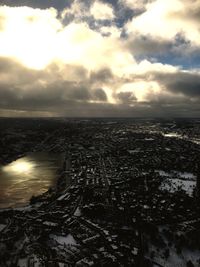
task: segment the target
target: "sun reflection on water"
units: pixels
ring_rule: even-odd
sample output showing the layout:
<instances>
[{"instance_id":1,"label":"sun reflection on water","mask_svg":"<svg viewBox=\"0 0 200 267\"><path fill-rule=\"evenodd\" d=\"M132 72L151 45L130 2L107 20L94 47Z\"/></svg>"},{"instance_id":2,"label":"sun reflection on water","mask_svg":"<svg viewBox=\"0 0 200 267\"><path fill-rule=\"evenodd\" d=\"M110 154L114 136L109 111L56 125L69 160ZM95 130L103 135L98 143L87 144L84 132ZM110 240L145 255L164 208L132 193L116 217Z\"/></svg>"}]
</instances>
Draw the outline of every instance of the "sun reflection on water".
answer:
<instances>
[{"instance_id":1,"label":"sun reflection on water","mask_svg":"<svg viewBox=\"0 0 200 267\"><path fill-rule=\"evenodd\" d=\"M24 173L28 174L29 173L33 170L34 166L34 163L31 162L26 159L22 159L15 161L8 165L3 168L4 172L12 172L17 173L21 174L19 173Z\"/></svg>"},{"instance_id":2,"label":"sun reflection on water","mask_svg":"<svg viewBox=\"0 0 200 267\"><path fill-rule=\"evenodd\" d=\"M29 202L30 198L34 195L39 195L47 191L50 187L55 185L57 177L57 172L58 168L62 166L63 158L63 154L53 154L41 152L42 153L30 153L25 156L14 161L10 163L5 166L0 166L0 208L11 207L19 207Z\"/></svg>"}]
</instances>

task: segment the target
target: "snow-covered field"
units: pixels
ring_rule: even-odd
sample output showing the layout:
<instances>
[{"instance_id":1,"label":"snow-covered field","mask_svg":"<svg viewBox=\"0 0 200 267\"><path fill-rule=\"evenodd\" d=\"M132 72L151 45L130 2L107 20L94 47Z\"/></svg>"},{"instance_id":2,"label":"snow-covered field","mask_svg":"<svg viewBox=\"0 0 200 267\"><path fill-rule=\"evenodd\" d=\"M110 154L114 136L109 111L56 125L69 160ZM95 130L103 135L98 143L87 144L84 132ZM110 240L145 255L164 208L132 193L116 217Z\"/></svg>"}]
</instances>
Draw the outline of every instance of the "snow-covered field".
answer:
<instances>
[{"instance_id":1,"label":"snow-covered field","mask_svg":"<svg viewBox=\"0 0 200 267\"><path fill-rule=\"evenodd\" d=\"M53 234L49 236L51 237L49 238L53 239L61 245L66 245L73 246L77 244L76 240L74 238L71 234L66 235L68 236L54 235Z\"/></svg>"},{"instance_id":2,"label":"snow-covered field","mask_svg":"<svg viewBox=\"0 0 200 267\"><path fill-rule=\"evenodd\" d=\"M196 177L193 173L183 172L172 171L170 172L166 172L162 170L158 170L155 172L158 172L160 176L164 178L162 183L160 187L161 190L166 190L172 193L180 189L185 190L188 195L192 196L193 191L196 185Z\"/></svg>"}]
</instances>

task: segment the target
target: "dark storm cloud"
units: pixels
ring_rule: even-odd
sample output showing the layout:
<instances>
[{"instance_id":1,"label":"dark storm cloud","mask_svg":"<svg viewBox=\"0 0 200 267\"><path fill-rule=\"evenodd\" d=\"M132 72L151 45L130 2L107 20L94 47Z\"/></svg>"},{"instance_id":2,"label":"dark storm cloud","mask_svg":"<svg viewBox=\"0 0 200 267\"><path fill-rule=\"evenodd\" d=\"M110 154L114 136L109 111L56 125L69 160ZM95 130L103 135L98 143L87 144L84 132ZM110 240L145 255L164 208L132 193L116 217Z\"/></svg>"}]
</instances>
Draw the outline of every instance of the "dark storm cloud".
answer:
<instances>
[{"instance_id":1,"label":"dark storm cloud","mask_svg":"<svg viewBox=\"0 0 200 267\"><path fill-rule=\"evenodd\" d=\"M192 97L200 97L200 81L186 81L188 82L181 81L177 81L173 83L169 83L168 86L169 89L174 92L179 92L188 95Z\"/></svg>"},{"instance_id":2,"label":"dark storm cloud","mask_svg":"<svg viewBox=\"0 0 200 267\"><path fill-rule=\"evenodd\" d=\"M63 93L61 88L57 88L57 90L54 89L50 87L48 89L46 88L34 88L27 90L21 88L11 83L6 83L8 84L0 84L0 108L17 109L19 110L24 109L30 110L35 109L35 110L42 109L45 107L58 106L63 103L62 94Z\"/></svg>"},{"instance_id":3,"label":"dark storm cloud","mask_svg":"<svg viewBox=\"0 0 200 267\"><path fill-rule=\"evenodd\" d=\"M80 85L76 85L76 83L74 87L74 85L71 87L66 87L67 91L66 89L65 97L66 99L82 101L86 101L91 99L91 95L88 88L86 88Z\"/></svg>"},{"instance_id":4,"label":"dark storm cloud","mask_svg":"<svg viewBox=\"0 0 200 267\"><path fill-rule=\"evenodd\" d=\"M14 61L6 58L0 58L0 109L31 110L40 111L44 110L49 111L60 111L65 110L68 105L75 108L80 105L85 106L89 105L89 101L94 101L107 102L107 97L105 91L100 88L92 89L90 84L86 78L84 69L78 66L66 66L66 76L70 72L70 76L73 75L80 77L84 80L80 82L76 81L65 81L60 77L59 68L52 64L46 70L40 71L34 71L26 68Z\"/></svg>"},{"instance_id":5,"label":"dark storm cloud","mask_svg":"<svg viewBox=\"0 0 200 267\"><path fill-rule=\"evenodd\" d=\"M75 73L82 74L83 81L64 81L60 77L59 68L52 64L44 71L36 71L30 70L22 66L18 63L6 58L0 58L0 109L18 112L27 111L29 115L33 112L45 112L55 114L70 116L156 116L187 116L189 113L191 117L200 114L199 91L199 74L194 74L181 72L175 73L164 73L152 72L145 75L146 80L150 79L157 80L160 84L166 88L162 93L148 96L148 101L144 102L138 102L133 92L120 92L115 94L115 98L120 104L111 104L107 102L107 96L105 91L101 88L91 88L91 85L98 81L103 81L115 78L108 69L104 69L94 74L93 72L88 80L83 68L66 65L66 73L70 70ZM50 81L46 84L40 83L41 80ZM173 93L173 95L166 95L167 90ZM180 92L184 95L182 97L177 96ZM51 81L52 77L57 78ZM183 80L184 84L180 84ZM192 100L189 98L196 98L197 98Z\"/></svg>"},{"instance_id":6,"label":"dark storm cloud","mask_svg":"<svg viewBox=\"0 0 200 267\"><path fill-rule=\"evenodd\" d=\"M105 101L103 102L107 101L107 96L104 90L100 88L98 88L94 90L93 94L94 100L101 101Z\"/></svg>"},{"instance_id":7,"label":"dark storm cloud","mask_svg":"<svg viewBox=\"0 0 200 267\"><path fill-rule=\"evenodd\" d=\"M107 82L114 79L114 75L113 75L111 70L108 68L105 68L101 69L97 71L92 71L90 75L90 78L91 82L96 82L98 81L103 82Z\"/></svg>"},{"instance_id":8,"label":"dark storm cloud","mask_svg":"<svg viewBox=\"0 0 200 267\"><path fill-rule=\"evenodd\" d=\"M53 7L59 10L61 10L69 6L73 0L58 0L54 1L48 0L14 0L16 1L10 0L2 0L1 3L1 5L7 5L13 7L23 6L27 6L35 8L39 8L43 9L46 8Z\"/></svg>"},{"instance_id":9,"label":"dark storm cloud","mask_svg":"<svg viewBox=\"0 0 200 267\"><path fill-rule=\"evenodd\" d=\"M154 114L154 116L159 117L199 117L200 112L200 108L199 107L200 103L198 102L196 102L196 103L189 100L188 101L186 100L187 101L175 102L173 103L165 101L164 103L162 102L152 102L148 112L147 114Z\"/></svg>"},{"instance_id":10,"label":"dark storm cloud","mask_svg":"<svg viewBox=\"0 0 200 267\"><path fill-rule=\"evenodd\" d=\"M121 92L117 94L116 97L118 99L124 104L130 104L136 101L137 101L137 99L134 94L133 92Z\"/></svg>"},{"instance_id":11,"label":"dark storm cloud","mask_svg":"<svg viewBox=\"0 0 200 267\"><path fill-rule=\"evenodd\" d=\"M34 8L39 8L43 9L53 7L58 10L60 11L66 8L69 8L70 10L70 6L76 1L74 0L54 0L56 1L48 0L6 0L2 0L0 4L1 5L5 5L13 7L24 6L28 6ZM91 5L96 1L94 0L80 0L76 2L78 2L81 8L80 12L81 11L83 13L89 9ZM118 1L110 0L100 0L100 2L101 2L112 5L113 7L117 9L118 5L117 4ZM73 14L73 17L77 16L75 15L77 14Z\"/></svg>"},{"instance_id":12,"label":"dark storm cloud","mask_svg":"<svg viewBox=\"0 0 200 267\"><path fill-rule=\"evenodd\" d=\"M40 79L46 79L48 75L45 71L30 70L25 67L18 62L4 57L0 57L0 85L4 84L6 85L8 84L12 84L12 86L19 87L24 85L25 84L34 84L34 82Z\"/></svg>"},{"instance_id":13,"label":"dark storm cloud","mask_svg":"<svg viewBox=\"0 0 200 267\"><path fill-rule=\"evenodd\" d=\"M99 96L98 93L101 91L95 91L94 94L88 89L84 88L80 85L80 88L77 84L64 82L66 83L60 84L59 83L49 85L47 88L35 88L31 90L25 91L20 88L12 87L12 85L8 86L2 85L0 87L0 108L14 109L23 110L31 110L40 111L44 110L49 111L57 111L61 112L69 106L72 108L76 108L78 106L85 106L89 105L89 100L96 100L100 98L102 100L106 100L106 94L103 95L104 99L102 99L102 95ZM100 92L103 94L103 91Z\"/></svg>"},{"instance_id":14,"label":"dark storm cloud","mask_svg":"<svg viewBox=\"0 0 200 267\"><path fill-rule=\"evenodd\" d=\"M176 72L178 73L153 73L155 80L159 81L159 83L165 85L166 89L176 94L181 93L189 97L200 97L200 75L199 73L195 73L180 71Z\"/></svg>"},{"instance_id":15,"label":"dark storm cloud","mask_svg":"<svg viewBox=\"0 0 200 267\"><path fill-rule=\"evenodd\" d=\"M39 109L48 108L50 107L58 109L64 105L69 103L82 102L86 102L93 99L96 100L96 95L93 96L89 89L85 88L80 84L69 82L65 82L63 83L59 81L52 84L50 84L46 87L40 88L33 88L26 90L24 90L11 84L6 86L5 84L0 86L0 107L14 108Z\"/></svg>"},{"instance_id":16,"label":"dark storm cloud","mask_svg":"<svg viewBox=\"0 0 200 267\"><path fill-rule=\"evenodd\" d=\"M133 36L131 37L126 40L126 46L134 55L138 55L142 54L144 57L144 55L153 54L157 54L155 55L161 54L170 50L175 44L173 41L164 40L149 36L144 36L137 34L139 35Z\"/></svg>"},{"instance_id":17,"label":"dark storm cloud","mask_svg":"<svg viewBox=\"0 0 200 267\"><path fill-rule=\"evenodd\" d=\"M132 52L134 56L138 56L142 55L144 58L150 55L155 57L156 60L156 58L165 57L166 59L170 57L174 57L175 58L177 62L181 60L185 60L185 63L189 63L188 61L193 59L196 56L200 54L200 47L191 43L190 39L189 41L181 32L176 34L176 35L173 40L168 40L160 38L156 38L155 36L138 34L130 37L126 37L125 40L126 44L124 46Z\"/></svg>"}]
</instances>

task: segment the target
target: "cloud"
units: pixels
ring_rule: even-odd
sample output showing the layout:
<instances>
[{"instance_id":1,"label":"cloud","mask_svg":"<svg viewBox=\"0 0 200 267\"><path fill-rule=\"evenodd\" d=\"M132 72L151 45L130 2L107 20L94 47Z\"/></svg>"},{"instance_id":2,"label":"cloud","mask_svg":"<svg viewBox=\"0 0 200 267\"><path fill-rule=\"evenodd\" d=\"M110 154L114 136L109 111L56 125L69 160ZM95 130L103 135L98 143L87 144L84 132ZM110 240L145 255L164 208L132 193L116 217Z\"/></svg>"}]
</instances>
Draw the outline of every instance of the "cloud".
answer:
<instances>
[{"instance_id":1,"label":"cloud","mask_svg":"<svg viewBox=\"0 0 200 267\"><path fill-rule=\"evenodd\" d=\"M105 38L101 33L90 28L88 24L84 22L72 22L67 25L63 25L61 20L58 19L56 10L52 8L43 10L39 9L34 9L26 7L13 8L4 6L0 8L0 15L4 16L6 20L4 30L0 32L1 43L0 44L0 56L10 57L16 59L27 67L34 69L43 69L52 62L57 61L65 64L78 65L81 63L85 68L94 70L112 66L114 71L121 71L122 68L134 60L129 52L125 50L122 43L118 37L114 35L108 36ZM14 27L18 30L13 31Z\"/></svg>"},{"instance_id":2,"label":"cloud","mask_svg":"<svg viewBox=\"0 0 200 267\"><path fill-rule=\"evenodd\" d=\"M61 30L62 26L57 17L57 13L55 9L51 8L47 10L36 9L25 7L12 8L3 5L0 9L0 16L4 16L5 20L3 29L0 33L0 56L5 56L14 58L18 60L28 67L37 68L42 68L46 65L50 63L55 56L55 52L56 40L57 32Z\"/></svg>"},{"instance_id":3,"label":"cloud","mask_svg":"<svg viewBox=\"0 0 200 267\"><path fill-rule=\"evenodd\" d=\"M80 22L86 19L86 20L91 16L90 11L90 7L92 2L88 1L87 1L73 0L75 1L71 1L71 3L70 7L67 7L63 9L61 13L61 17L63 20L66 25L67 23L65 22L69 22L68 23L73 21Z\"/></svg>"},{"instance_id":4,"label":"cloud","mask_svg":"<svg viewBox=\"0 0 200 267\"><path fill-rule=\"evenodd\" d=\"M93 94L94 96L94 100L99 101L101 101L106 102L107 100L107 96L104 90L100 88L96 88L98 89L95 89Z\"/></svg>"},{"instance_id":5,"label":"cloud","mask_svg":"<svg viewBox=\"0 0 200 267\"><path fill-rule=\"evenodd\" d=\"M186 19L188 21L198 23L200 22L200 2L197 0L182 0L182 2L184 6L179 12L175 11L170 14L171 17L174 17L180 19Z\"/></svg>"},{"instance_id":6,"label":"cloud","mask_svg":"<svg viewBox=\"0 0 200 267\"><path fill-rule=\"evenodd\" d=\"M41 0L43 1L37 0L19 0L15 1L11 0L1 0L1 5L5 5L13 7L22 6L27 6L33 8L37 8L44 9L52 7L57 9L60 10L64 9L65 7L70 5L70 3L74 0L59 0L55 1L49 0Z\"/></svg>"},{"instance_id":7,"label":"cloud","mask_svg":"<svg viewBox=\"0 0 200 267\"><path fill-rule=\"evenodd\" d=\"M119 1L114 4L110 1L86 1L74 0L60 12L54 8L39 9L41 8L0 6L0 114L18 114L23 114L26 110L30 115L35 114L78 116L129 116L152 116L156 115L167 116L167 114L180 116L191 115L197 116L200 112L199 104L200 72L198 68L189 68L160 60L160 58L168 58L173 54L175 58L180 56L186 59L185 50L189 56L198 54L199 48L199 22L198 18L199 6L198 1L194 2L195 10L188 0L175 0L173 4L169 1L160 0L150 1ZM130 11L131 16L125 26L120 16L126 11Z\"/></svg>"},{"instance_id":8,"label":"cloud","mask_svg":"<svg viewBox=\"0 0 200 267\"><path fill-rule=\"evenodd\" d=\"M155 116L159 113L163 116L167 116L167 113L177 115L187 115L185 110L191 114L198 114L199 110L199 104L198 86L199 76L198 72L192 71L187 73L177 69L172 70L164 65L161 71L161 65L146 63L146 69L142 68L144 72L139 72L131 76L127 79L121 80L108 69L103 69L97 72L89 72L81 66L51 64L45 70L35 70L29 69L10 59L0 58L0 108L4 114L6 110L12 113L11 111L18 111L21 115L25 110L30 114L50 114L54 116L60 115L73 116L78 116L82 114L89 117L91 111L93 116L141 116L148 115ZM189 87L183 87L178 83L183 80ZM113 101L110 101L108 88L110 88ZM69 77L66 75L70 69ZM97 87L101 85L103 88ZM192 104L194 108L190 108Z\"/></svg>"},{"instance_id":9,"label":"cloud","mask_svg":"<svg viewBox=\"0 0 200 267\"><path fill-rule=\"evenodd\" d=\"M116 96L119 100L121 103L126 104L130 104L136 101L137 99L134 94L133 92L119 92Z\"/></svg>"},{"instance_id":10,"label":"cloud","mask_svg":"<svg viewBox=\"0 0 200 267\"><path fill-rule=\"evenodd\" d=\"M107 97L105 91L101 88L93 88L86 77L84 70L80 71L80 67L72 66L66 66L66 70L69 68L71 72L70 80L65 80L62 76L63 69L61 70L54 65L50 65L44 70L36 70L34 71L27 68L12 60L5 58L0 58L0 107L10 109L25 109L29 110L34 109L37 111L50 108L61 111L66 105L74 103L75 105L93 102L107 102ZM73 74L75 79L78 71L80 81L72 80ZM74 75L72 72L74 69Z\"/></svg>"},{"instance_id":11,"label":"cloud","mask_svg":"<svg viewBox=\"0 0 200 267\"><path fill-rule=\"evenodd\" d=\"M175 73L165 73L164 75L160 73L157 73L153 74L154 78L160 82L160 84L162 84L171 92L175 94L180 94L193 98L199 98L200 100L200 72L198 71L178 71Z\"/></svg>"},{"instance_id":12,"label":"cloud","mask_svg":"<svg viewBox=\"0 0 200 267\"><path fill-rule=\"evenodd\" d=\"M121 3L126 6L130 8L130 9L137 10L142 10L144 11L146 7L147 4L152 2L154 0L121 0Z\"/></svg>"},{"instance_id":13,"label":"cloud","mask_svg":"<svg viewBox=\"0 0 200 267\"><path fill-rule=\"evenodd\" d=\"M136 33L129 37L126 41L127 48L136 56L137 55L141 55L145 56L151 54L156 54L157 56L162 54L172 49L174 42L171 42L171 40L167 40L160 38L159 39L154 37L150 35L143 35Z\"/></svg>"},{"instance_id":14,"label":"cloud","mask_svg":"<svg viewBox=\"0 0 200 267\"><path fill-rule=\"evenodd\" d=\"M195 8L193 5L193 1L189 0L174 0L173 2L169 1L161 0L156 0L146 5L146 11L140 15L133 18L131 22L128 22L126 26L128 33L138 33L142 35L148 35L152 36L156 38L160 38L168 40L175 38L178 33L181 33L188 40L195 44L200 44L200 36L198 20L196 18L198 17L199 3L195 0Z\"/></svg>"},{"instance_id":15,"label":"cloud","mask_svg":"<svg viewBox=\"0 0 200 267\"><path fill-rule=\"evenodd\" d=\"M92 83L97 82L105 83L112 82L114 78L114 76L112 72L109 68L104 68L102 69L101 69L97 71L91 71L90 78Z\"/></svg>"},{"instance_id":16,"label":"cloud","mask_svg":"<svg viewBox=\"0 0 200 267\"><path fill-rule=\"evenodd\" d=\"M112 6L108 4L104 3L100 1L95 1L93 5L91 7L90 11L94 18L98 20L111 20L115 18L115 17Z\"/></svg>"}]
</instances>

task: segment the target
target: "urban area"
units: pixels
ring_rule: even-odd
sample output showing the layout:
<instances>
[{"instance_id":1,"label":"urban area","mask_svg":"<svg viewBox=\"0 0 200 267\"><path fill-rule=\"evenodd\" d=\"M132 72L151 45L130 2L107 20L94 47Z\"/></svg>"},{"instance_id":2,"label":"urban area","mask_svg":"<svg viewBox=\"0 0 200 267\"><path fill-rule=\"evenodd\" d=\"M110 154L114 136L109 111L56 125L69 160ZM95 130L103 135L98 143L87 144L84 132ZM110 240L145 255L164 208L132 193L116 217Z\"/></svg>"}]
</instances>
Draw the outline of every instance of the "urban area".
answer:
<instances>
[{"instance_id":1,"label":"urban area","mask_svg":"<svg viewBox=\"0 0 200 267\"><path fill-rule=\"evenodd\" d=\"M45 193L38 195L36 191L29 202L20 207L0 208L0 267L43 267L102 266L109 267L114 266L129 267L192 267L200 266L200 120L196 119L70 119L63 118L47 119L11 119L1 118L0 123L0 160L2 166L31 152L35 153L44 151L48 153L59 153L63 155L62 165L58 169L58 177L54 186L50 187Z\"/></svg>"}]
</instances>

